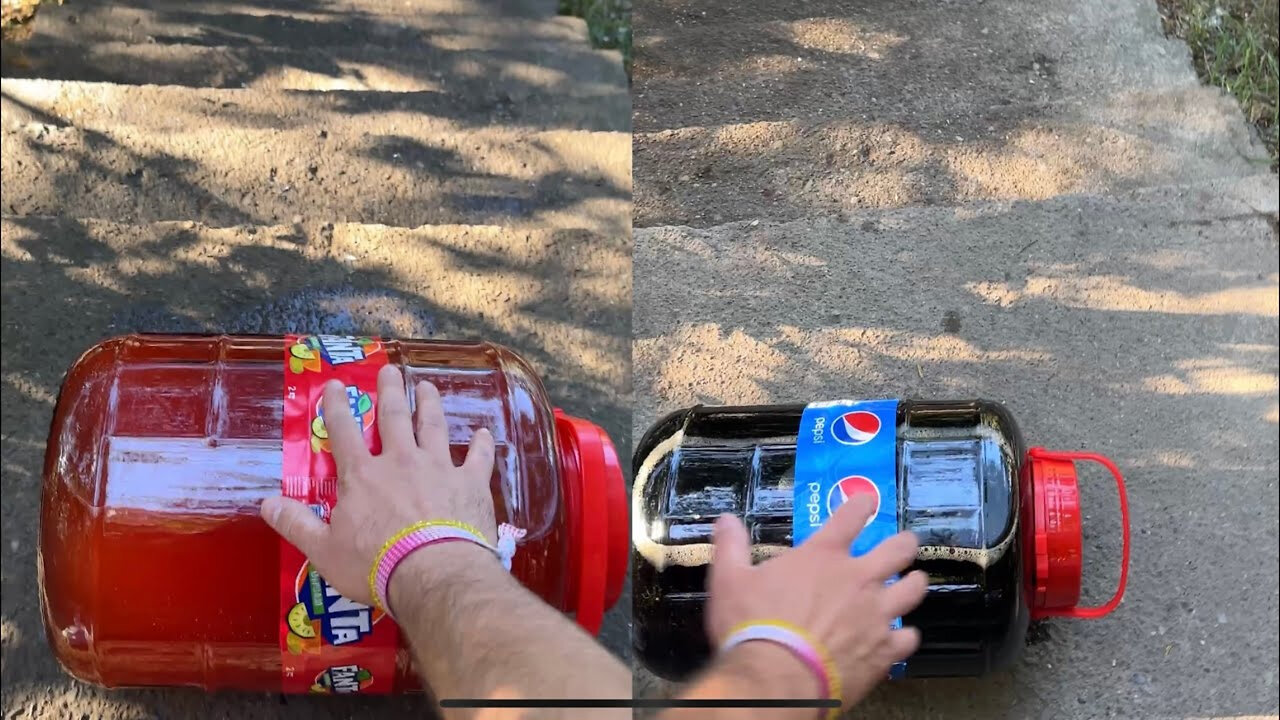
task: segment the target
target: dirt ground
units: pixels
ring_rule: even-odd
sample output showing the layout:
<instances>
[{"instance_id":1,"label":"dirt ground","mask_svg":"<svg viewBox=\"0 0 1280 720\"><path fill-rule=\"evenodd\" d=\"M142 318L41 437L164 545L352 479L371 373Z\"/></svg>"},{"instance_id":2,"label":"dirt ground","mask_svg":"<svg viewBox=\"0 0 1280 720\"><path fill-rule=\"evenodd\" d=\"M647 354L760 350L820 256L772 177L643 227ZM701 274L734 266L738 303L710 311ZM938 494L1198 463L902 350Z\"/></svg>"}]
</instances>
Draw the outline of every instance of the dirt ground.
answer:
<instances>
[{"instance_id":1,"label":"dirt ground","mask_svg":"<svg viewBox=\"0 0 1280 720\"><path fill-rule=\"evenodd\" d=\"M1280 715L1278 666L1277 488L1278 356L1277 179L1234 98L1198 82L1185 45L1164 36L1154 0L955 0L759 2L656 0L635 7L635 436L665 413L688 405L793 403L847 397L988 398L1006 402L1032 444L1107 453L1127 472L1134 536L1129 591L1116 614L1094 622L1053 621L1040 627L1013 668L984 678L886 683L851 718L1254 718ZM1114 490L1084 473L1086 599L1102 599L1117 576L1118 520ZM677 689L640 670L637 694L664 694Z\"/></svg>"}]
</instances>

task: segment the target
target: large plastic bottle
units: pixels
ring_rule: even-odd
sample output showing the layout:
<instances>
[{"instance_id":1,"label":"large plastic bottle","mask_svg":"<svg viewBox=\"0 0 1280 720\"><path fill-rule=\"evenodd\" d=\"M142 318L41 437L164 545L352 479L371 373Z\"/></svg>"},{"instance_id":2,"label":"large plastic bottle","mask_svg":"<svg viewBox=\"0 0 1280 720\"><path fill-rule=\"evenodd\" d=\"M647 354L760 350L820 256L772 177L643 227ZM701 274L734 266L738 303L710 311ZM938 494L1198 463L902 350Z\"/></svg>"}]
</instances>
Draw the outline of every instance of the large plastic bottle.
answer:
<instances>
[{"instance_id":1,"label":"large plastic bottle","mask_svg":"<svg viewBox=\"0 0 1280 720\"><path fill-rule=\"evenodd\" d=\"M705 581L711 554L711 526L718 515L729 512L745 519L757 561L792 548L797 523L819 510L825 515L852 493L864 491L893 496L893 503L882 502L877 517L889 517L887 532L912 529L922 545L914 566L929 573L930 585L924 602L901 622L921 629L922 646L899 670L902 676L974 676L1005 666L1021 650L1030 620L1056 615L1092 618L1109 613L1121 601L1127 577L1129 534L1124 485L1116 467L1100 455L1027 450L1017 425L1003 405L986 401L941 402L892 400L880 420L854 403L828 414L828 423L801 425L807 406L699 407L674 412L657 422L636 445L633 468L633 644L637 655L653 672L671 679L681 679L703 666L711 653L704 626ZM1082 556L1081 517L1074 465L1075 460L1094 460L1111 470L1118 485L1124 534L1119 588L1106 604L1093 608L1077 607L1081 590ZM797 473L797 447L815 437L854 457L877 435L885 441L888 484L878 491L863 477Z\"/></svg>"},{"instance_id":2,"label":"large plastic bottle","mask_svg":"<svg viewBox=\"0 0 1280 720\"><path fill-rule=\"evenodd\" d=\"M130 335L106 341L88 350L68 371L58 399L46 452L41 512L39 587L48 642L65 669L79 679L106 686L189 686L277 691L396 692L418 688L410 657L389 618L321 593L329 587L316 575L288 565L291 550L257 515L262 499L282 492L285 475L286 396L305 413L315 401L323 374L349 359L343 348L355 347L365 368L352 404L371 423L375 368L390 361L403 369L408 387L427 378L441 390L455 463L462 460L474 429L486 427L496 440L496 466L491 485L498 520L525 528L512 571L521 582L593 633L619 596L627 565L625 488L613 446L599 427L552 409L540 382L526 362L505 347L483 342L400 341L320 336L271 337ZM383 647L371 647L362 660L326 665L327 642L368 641L339 627L340 610L372 626ZM310 441L323 459L323 426L309 416L301 419L302 453ZM300 610L290 613L291 595L294 574Z\"/></svg>"}]
</instances>

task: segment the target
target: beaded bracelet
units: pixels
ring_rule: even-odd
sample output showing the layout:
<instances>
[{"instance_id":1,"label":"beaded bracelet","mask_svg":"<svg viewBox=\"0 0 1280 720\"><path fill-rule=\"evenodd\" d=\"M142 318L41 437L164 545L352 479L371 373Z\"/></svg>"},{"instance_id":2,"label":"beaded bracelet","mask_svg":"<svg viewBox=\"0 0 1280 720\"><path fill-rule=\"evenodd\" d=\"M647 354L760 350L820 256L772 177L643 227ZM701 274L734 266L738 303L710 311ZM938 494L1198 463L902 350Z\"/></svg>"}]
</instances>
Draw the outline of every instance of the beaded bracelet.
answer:
<instances>
[{"instance_id":1,"label":"beaded bracelet","mask_svg":"<svg viewBox=\"0 0 1280 720\"><path fill-rule=\"evenodd\" d=\"M843 705L841 682L836 668L824 646L813 638L803 629L791 623L779 620L757 620L738 624L731 629L720 647L721 653L743 643L758 640L774 643L787 649L809 669L819 681L820 696L825 699L836 699ZM839 717L840 705L831 709L828 717L833 719Z\"/></svg>"},{"instance_id":2,"label":"beaded bracelet","mask_svg":"<svg viewBox=\"0 0 1280 720\"><path fill-rule=\"evenodd\" d=\"M388 587L392 574L402 560L415 551L433 544L455 541L471 542L486 548L495 553L509 572L516 549L516 540L526 535L524 530L505 523L498 527L498 543L496 547L486 541L482 532L473 526L458 521L438 520L418 522L403 528L386 541L375 557L369 576L369 588L375 607L390 615Z\"/></svg>"}]
</instances>

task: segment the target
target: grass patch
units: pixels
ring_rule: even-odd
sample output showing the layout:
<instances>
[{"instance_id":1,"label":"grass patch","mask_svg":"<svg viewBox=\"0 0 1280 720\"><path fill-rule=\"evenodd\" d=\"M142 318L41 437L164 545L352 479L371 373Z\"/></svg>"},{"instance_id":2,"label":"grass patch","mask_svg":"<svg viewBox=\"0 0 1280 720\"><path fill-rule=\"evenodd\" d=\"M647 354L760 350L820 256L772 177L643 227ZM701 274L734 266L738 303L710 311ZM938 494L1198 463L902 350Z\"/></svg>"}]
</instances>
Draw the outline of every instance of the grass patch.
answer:
<instances>
[{"instance_id":1,"label":"grass patch","mask_svg":"<svg viewBox=\"0 0 1280 720\"><path fill-rule=\"evenodd\" d=\"M618 49L622 54L628 77L631 75L632 41L631 13L632 7L632 0L559 0L559 14L583 18L588 25L591 43L597 48Z\"/></svg>"},{"instance_id":2,"label":"grass patch","mask_svg":"<svg viewBox=\"0 0 1280 720\"><path fill-rule=\"evenodd\" d=\"M1198 72L1206 82L1226 89L1238 99L1248 120L1256 126L1271 155L1273 171L1277 166L1277 154L1280 149L1280 127L1277 48L1278 0L1159 0L1166 32L1182 38L1188 43Z\"/></svg>"}]
</instances>

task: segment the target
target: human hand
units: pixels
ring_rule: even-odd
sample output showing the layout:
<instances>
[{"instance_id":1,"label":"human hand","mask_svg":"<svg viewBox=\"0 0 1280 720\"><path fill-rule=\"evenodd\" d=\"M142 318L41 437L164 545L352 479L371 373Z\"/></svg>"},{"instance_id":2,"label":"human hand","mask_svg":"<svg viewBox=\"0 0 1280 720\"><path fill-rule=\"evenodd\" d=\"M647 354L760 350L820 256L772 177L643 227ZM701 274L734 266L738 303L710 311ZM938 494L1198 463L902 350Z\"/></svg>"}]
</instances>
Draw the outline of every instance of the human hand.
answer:
<instances>
[{"instance_id":1,"label":"human hand","mask_svg":"<svg viewBox=\"0 0 1280 720\"><path fill-rule=\"evenodd\" d=\"M919 631L912 627L891 630L891 622L919 605L929 584L926 573L915 570L888 587L886 581L906 568L914 558L919 544L911 532L902 532L880 543L870 553L851 559L848 551L874 510L874 502L869 496L855 496L836 511L822 528L799 547L752 567L748 531L735 516L721 516L714 527L715 552L708 579L707 623L713 648L723 642L731 629L740 623L776 619L801 627L825 647L840 676L844 704L855 704L886 676L892 664L909 656L919 646Z\"/></svg>"},{"instance_id":2,"label":"human hand","mask_svg":"<svg viewBox=\"0 0 1280 720\"><path fill-rule=\"evenodd\" d=\"M377 424L382 446L380 455L372 456L350 411L344 385L333 379L324 388L323 409L339 480L338 499L327 524L305 504L279 495L263 501L260 512L267 523L313 562L327 582L349 599L372 605L368 573L384 543L406 526L425 520L452 520L470 524L483 532L490 543L496 542L496 527L490 483L494 462L494 440L486 428L475 431L463 466L455 466L450 456L447 424L438 390L427 381L416 386L416 435L400 369L388 364L377 375ZM450 564L482 562L485 554L496 564L498 560L487 550L471 543L448 543L460 546L435 555L442 561L430 564L431 573L447 574Z\"/></svg>"}]
</instances>

